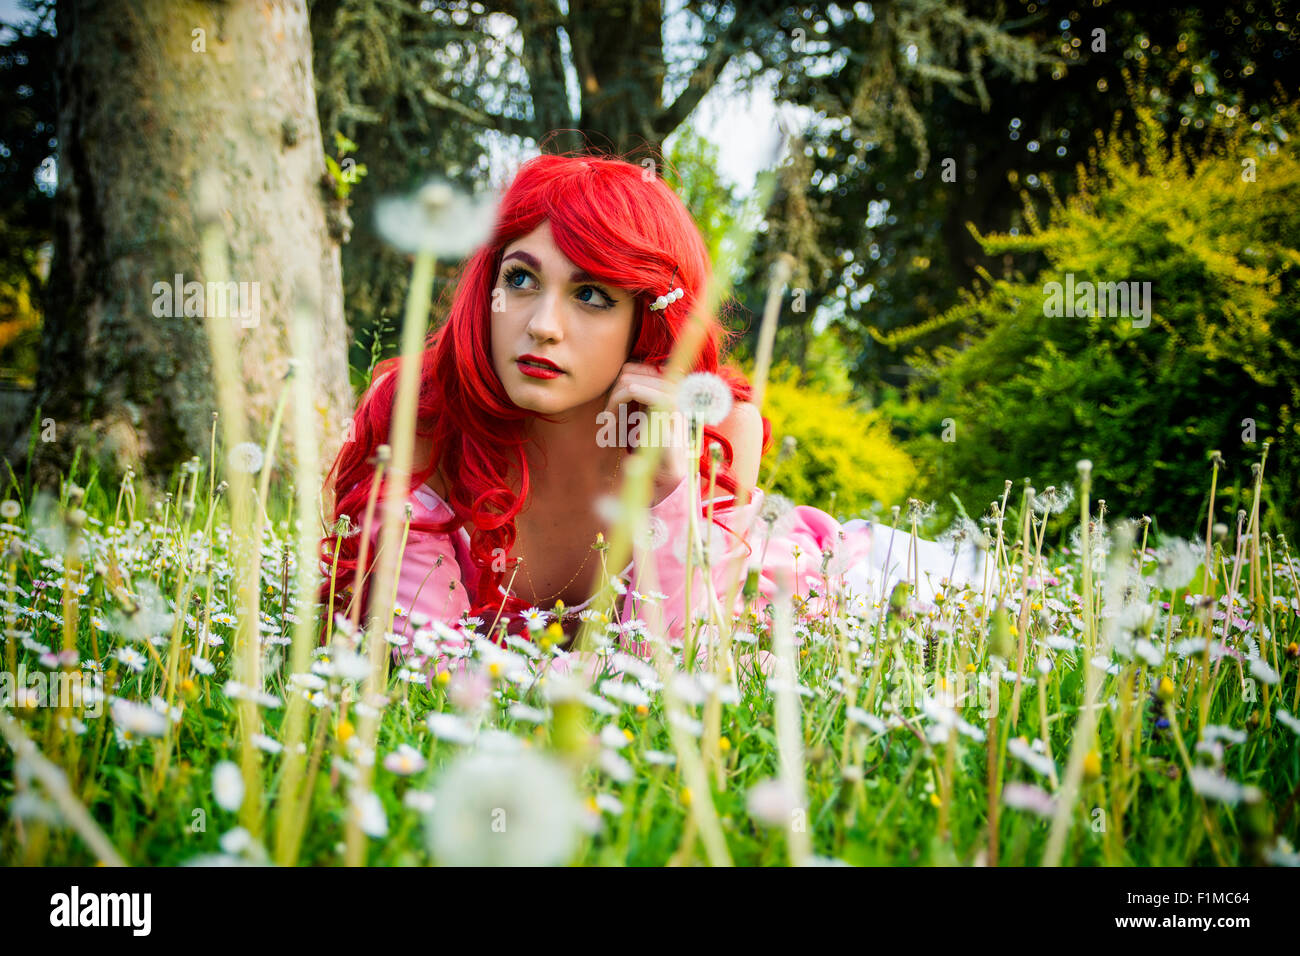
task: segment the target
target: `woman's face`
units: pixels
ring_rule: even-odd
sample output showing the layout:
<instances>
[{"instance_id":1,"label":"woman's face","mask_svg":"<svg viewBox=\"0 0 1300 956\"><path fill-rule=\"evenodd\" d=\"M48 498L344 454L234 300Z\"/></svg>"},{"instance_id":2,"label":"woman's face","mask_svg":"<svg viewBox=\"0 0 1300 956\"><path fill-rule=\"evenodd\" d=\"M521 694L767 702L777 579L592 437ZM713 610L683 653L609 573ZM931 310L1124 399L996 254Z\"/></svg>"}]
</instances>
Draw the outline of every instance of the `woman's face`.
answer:
<instances>
[{"instance_id":1,"label":"woman's face","mask_svg":"<svg viewBox=\"0 0 1300 956\"><path fill-rule=\"evenodd\" d=\"M512 401L518 406L548 415L597 404L592 425L632 348L636 302L633 294L583 273L556 246L548 219L529 234L505 246L491 300L491 344L494 368ZM520 361L524 356L553 363L559 372Z\"/></svg>"}]
</instances>

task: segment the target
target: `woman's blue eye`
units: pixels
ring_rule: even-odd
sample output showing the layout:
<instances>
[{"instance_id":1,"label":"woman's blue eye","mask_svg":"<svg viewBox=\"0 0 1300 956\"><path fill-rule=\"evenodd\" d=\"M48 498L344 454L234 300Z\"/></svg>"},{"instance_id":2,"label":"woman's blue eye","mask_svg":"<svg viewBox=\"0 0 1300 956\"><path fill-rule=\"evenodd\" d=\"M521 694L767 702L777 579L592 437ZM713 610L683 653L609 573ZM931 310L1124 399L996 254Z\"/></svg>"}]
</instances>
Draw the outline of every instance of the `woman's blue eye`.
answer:
<instances>
[{"instance_id":1,"label":"woman's blue eye","mask_svg":"<svg viewBox=\"0 0 1300 956\"><path fill-rule=\"evenodd\" d=\"M596 293L602 298L603 303L593 301L586 297L581 298L582 303L592 305L599 309L613 308L614 302L609 295L595 286L588 285L582 287L579 291L580 297L588 293ZM507 269L503 277L504 284L513 289L524 289L523 285L515 283L515 279L521 277L528 279L532 278L531 273L521 267L515 266Z\"/></svg>"}]
</instances>

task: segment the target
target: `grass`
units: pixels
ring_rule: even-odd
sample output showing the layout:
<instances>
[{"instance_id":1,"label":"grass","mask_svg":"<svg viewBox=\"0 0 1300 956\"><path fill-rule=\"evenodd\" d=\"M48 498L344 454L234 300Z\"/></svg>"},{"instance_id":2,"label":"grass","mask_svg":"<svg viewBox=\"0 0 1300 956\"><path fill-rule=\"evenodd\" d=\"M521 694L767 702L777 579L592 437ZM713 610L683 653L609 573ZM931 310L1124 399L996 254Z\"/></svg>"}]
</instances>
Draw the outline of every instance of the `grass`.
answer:
<instances>
[{"instance_id":1,"label":"grass","mask_svg":"<svg viewBox=\"0 0 1300 956\"><path fill-rule=\"evenodd\" d=\"M837 594L775 607L777 619L741 619L736 634L793 666L793 683L737 665L731 700L725 672L696 669L694 679L636 681L644 696L569 688L521 651L482 642L466 663L484 677L476 698L466 676L423 684L402 667L381 680L388 701L378 709L373 791L381 810L358 801L350 786L361 765L354 713L363 679L328 673L326 648L311 651L316 678L294 680L290 662L297 575L291 503L271 496L262 537L257 628L241 629L234 536L202 464L181 472L165 502L135 502L129 490L65 482L60 499L15 501L3 526L6 669L31 674L81 673L104 682L74 709L23 699L0 713L6 745L0 749L0 863L175 865L208 857L340 865L350 821L364 831L362 862L379 865L436 863L425 832L448 797L437 788L462 750L449 726L478 734L478 748L494 754L541 753L570 770L578 793L579 840L563 860L591 864L850 862L856 864L1250 865L1294 860L1300 757L1297 732L1297 566L1284 542L1263 538L1257 565L1248 526L1224 548L1211 541L1214 575L1201 565L1179 586L1157 587L1157 551L1092 517L1092 551L1103 535L1111 554L1085 571L1081 548L1043 549L1048 523L1076 520L1034 512L1031 492L989 525L998 560L984 591L943 592L934 604ZM224 760L240 764L243 741L253 741L255 759L240 774L260 799L227 810L214 797L214 768ZM241 633L254 633L267 701L233 696ZM179 713L160 730L94 703L97 693ZM405 744L416 752L414 774L388 769L384 760ZM293 792L283 788L296 742L305 763ZM534 840L521 804L519 828L494 835L498 840ZM288 701L304 707L296 739L287 736ZM619 635L592 644L594 659L616 653ZM455 714L433 731L426 718L433 713ZM660 646L659 666L682 669ZM720 842L709 847L709 818Z\"/></svg>"}]
</instances>

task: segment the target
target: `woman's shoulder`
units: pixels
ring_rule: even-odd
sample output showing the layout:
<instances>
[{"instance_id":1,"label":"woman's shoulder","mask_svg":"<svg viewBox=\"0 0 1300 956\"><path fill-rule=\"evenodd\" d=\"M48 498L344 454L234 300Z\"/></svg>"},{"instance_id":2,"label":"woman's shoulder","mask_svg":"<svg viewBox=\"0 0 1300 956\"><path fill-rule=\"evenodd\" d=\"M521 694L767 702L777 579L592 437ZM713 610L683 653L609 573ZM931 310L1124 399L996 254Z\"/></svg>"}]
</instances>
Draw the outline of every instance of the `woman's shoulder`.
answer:
<instances>
[{"instance_id":1,"label":"woman's shoulder","mask_svg":"<svg viewBox=\"0 0 1300 956\"><path fill-rule=\"evenodd\" d=\"M448 484L439 467L414 494L418 499L423 491L426 502L444 518L448 516L454 512L449 503ZM470 522L465 522L457 529L468 534L470 529ZM417 436L417 445L420 440Z\"/></svg>"}]
</instances>

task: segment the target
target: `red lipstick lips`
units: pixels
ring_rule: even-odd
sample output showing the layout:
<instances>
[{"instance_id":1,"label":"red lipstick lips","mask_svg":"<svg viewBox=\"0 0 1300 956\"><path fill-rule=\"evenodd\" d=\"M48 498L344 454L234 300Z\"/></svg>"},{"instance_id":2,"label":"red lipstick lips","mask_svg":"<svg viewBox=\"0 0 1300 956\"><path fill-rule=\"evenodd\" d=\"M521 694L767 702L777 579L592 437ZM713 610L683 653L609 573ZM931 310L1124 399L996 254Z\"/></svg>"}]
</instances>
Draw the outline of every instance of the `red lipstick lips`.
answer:
<instances>
[{"instance_id":1,"label":"red lipstick lips","mask_svg":"<svg viewBox=\"0 0 1300 956\"><path fill-rule=\"evenodd\" d=\"M519 357L516 361L516 365L522 373L531 377L545 379L552 379L564 373L553 361L531 354L526 354Z\"/></svg>"}]
</instances>

